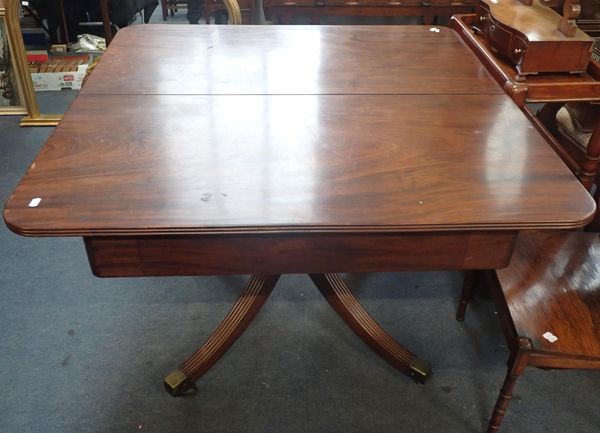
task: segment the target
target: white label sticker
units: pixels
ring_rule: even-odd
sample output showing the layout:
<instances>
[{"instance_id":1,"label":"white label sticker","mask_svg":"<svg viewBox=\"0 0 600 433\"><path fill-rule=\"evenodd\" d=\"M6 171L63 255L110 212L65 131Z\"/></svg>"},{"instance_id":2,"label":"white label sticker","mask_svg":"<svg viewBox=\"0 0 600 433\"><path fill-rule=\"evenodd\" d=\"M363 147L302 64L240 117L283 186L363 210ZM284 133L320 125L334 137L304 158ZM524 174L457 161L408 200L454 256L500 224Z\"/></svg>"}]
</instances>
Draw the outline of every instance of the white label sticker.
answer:
<instances>
[{"instance_id":1,"label":"white label sticker","mask_svg":"<svg viewBox=\"0 0 600 433\"><path fill-rule=\"evenodd\" d=\"M551 332L547 332L543 334L543 337L550 342L553 343L558 340L558 337L551 333Z\"/></svg>"},{"instance_id":2,"label":"white label sticker","mask_svg":"<svg viewBox=\"0 0 600 433\"><path fill-rule=\"evenodd\" d=\"M37 207L41 201L43 199L39 198L35 198L31 200L28 206L32 208Z\"/></svg>"}]
</instances>

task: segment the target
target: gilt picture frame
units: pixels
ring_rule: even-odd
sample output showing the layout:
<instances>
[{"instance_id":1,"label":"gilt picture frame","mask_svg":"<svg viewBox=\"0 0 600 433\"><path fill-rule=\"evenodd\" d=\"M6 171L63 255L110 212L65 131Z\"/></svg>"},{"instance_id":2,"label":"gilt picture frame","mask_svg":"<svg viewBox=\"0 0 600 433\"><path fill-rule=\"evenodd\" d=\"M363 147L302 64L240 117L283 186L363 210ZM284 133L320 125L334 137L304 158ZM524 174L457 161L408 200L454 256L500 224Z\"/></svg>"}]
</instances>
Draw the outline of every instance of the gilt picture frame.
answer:
<instances>
[{"instance_id":1,"label":"gilt picture frame","mask_svg":"<svg viewBox=\"0 0 600 433\"><path fill-rule=\"evenodd\" d=\"M23 85L24 81L30 77L22 77L19 69L16 64L16 59L14 55L15 47L8 29L6 12L6 8L0 8L0 115L20 115L27 114L27 110L23 90Z\"/></svg>"},{"instance_id":2,"label":"gilt picture frame","mask_svg":"<svg viewBox=\"0 0 600 433\"><path fill-rule=\"evenodd\" d=\"M56 126L60 121L63 115L53 114L42 114L38 105L32 79L27 61L25 47L20 26L20 18L22 10L21 0L1 0L4 6L3 12L6 34L7 32L10 52L12 59L12 63L15 68L15 77L21 90L22 98L25 108L24 112L25 116L20 119L20 126Z\"/></svg>"}]
</instances>

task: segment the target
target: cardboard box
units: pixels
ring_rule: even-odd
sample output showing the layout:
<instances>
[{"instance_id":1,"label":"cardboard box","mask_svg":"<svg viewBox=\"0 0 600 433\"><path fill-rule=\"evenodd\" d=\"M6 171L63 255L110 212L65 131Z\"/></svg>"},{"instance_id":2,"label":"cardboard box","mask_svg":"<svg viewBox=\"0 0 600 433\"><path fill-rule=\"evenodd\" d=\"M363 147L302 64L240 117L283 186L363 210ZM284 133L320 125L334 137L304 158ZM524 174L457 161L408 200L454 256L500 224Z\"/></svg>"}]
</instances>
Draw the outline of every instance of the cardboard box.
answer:
<instances>
[{"instance_id":1,"label":"cardboard box","mask_svg":"<svg viewBox=\"0 0 600 433\"><path fill-rule=\"evenodd\" d=\"M77 71L61 72L53 72L33 73L31 74L35 90L38 91L56 91L64 89L73 89L77 90L81 89L82 82L85 76L88 65L84 64L85 65L79 65Z\"/></svg>"}]
</instances>

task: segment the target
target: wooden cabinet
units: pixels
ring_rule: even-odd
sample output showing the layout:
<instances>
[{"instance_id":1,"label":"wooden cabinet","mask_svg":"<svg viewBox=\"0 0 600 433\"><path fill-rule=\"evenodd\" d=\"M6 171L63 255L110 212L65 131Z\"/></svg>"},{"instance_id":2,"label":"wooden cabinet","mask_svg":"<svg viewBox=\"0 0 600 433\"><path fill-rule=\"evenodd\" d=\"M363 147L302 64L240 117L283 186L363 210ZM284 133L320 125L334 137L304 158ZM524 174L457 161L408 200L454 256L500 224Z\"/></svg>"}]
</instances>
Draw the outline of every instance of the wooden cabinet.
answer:
<instances>
[{"instance_id":1,"label":"wooden cabinet","mask_svg":"<svg viewBox=\"0 0 600 433\"><path fill-rule=\"evenodd\" d=\"M458 13L466 13L474 11L477 5L478 0L264 0L264 10L266 19L275 20L284 24L289 24L295 15L302 15L311 17L311 22L318 23L321 16L327 15L334 16L415 16L422 17L425 23L432 23L437 16L448 16Z\"/></svg>"},{"instance_id":2,"label":"wooden cabinet","mask_svg":"<svg viewBox=\"0 0 600 433\"><path fill-rule=\"evenodd\" d=\"M585 72L590 59L593 39L577 28L572 36L568 37L558 30L561 15L548 7L540 0L533 0L531 5L526 5L514 0L482 0L478 8L478 29L486 40L488 47L494 52L515 66L520 75L544 73L581 73Z\"/></svg>"}]
</instances>

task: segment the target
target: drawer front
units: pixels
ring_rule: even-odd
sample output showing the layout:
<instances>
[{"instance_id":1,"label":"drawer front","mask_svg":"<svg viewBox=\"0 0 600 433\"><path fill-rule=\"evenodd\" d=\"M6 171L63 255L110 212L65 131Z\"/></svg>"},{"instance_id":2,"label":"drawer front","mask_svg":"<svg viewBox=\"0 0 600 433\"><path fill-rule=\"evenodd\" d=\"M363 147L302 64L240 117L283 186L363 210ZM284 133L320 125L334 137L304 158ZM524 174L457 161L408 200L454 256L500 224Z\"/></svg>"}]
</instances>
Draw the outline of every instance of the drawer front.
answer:
<instances>
[{"instance_id":1,"label":"drawer front","mask_svg":"<svg viewBox=\"0 0 600 433\"><path fill-rule=\"evenodd\" d=\"M289 6L287 7L301 6L308 7L315 6L315 0L271 0L270 2L270 6L272 7L276 7Z\"/></svg>"},{"instance_id":2,"label":"drawer front","mask_svg":"<svg viewBox=\"0 0 600 433\"><path fill-rule=\"evenodd\" d=\"M324 7L328 6L337 7L402 7L407 6L411 7L420 6L447 6L448 8L457 7L471 7L475 8L477 4L477 0L271 0L270 6L307 6Z\"/></svg>"},{"instance_id":3,"label":"drawer front","mask_svg":"<svg viewBox=\"0 0 600 433\"><path fill-rule=\"evenodd\" d=\"M510 55L510 46L511 42L512 34L504 29L489 15L488 15L486 28L487 32L487 39L491 49L499 53L504 56L509 57Z\"/></svg>"},{"instance_id":4,"label":"drawer front","mask_svg":"<svg viewBox=\"0 0 600 433\"><path fill-rule=\"evenodd\" d=\"M95 275L102 277L112 277L196 275L222 275L351 272L374 272L418 270L491 269L502 268L508 265L518 232L509 231L489 232L474 232L371 234L271 235L239 235L187 237L120 237L86 238L85 243L90 265Z\"/></svg>"},{"instance_id":5,"label":"drawer front","mask_svg":"<svg viewBox=\"0 0 600 433\"><path fill-rule=\"evenodd\" d=\"M508 56L512 64L517 65L521 64L524 57L527 46L527 42L522 38L516 35L513 35L510 45L509 49Z\"/></svg>"},{"instance_id":6,"label":"drawer front","mask_svg":"<svg viewBox=\"0 0 600 433\"><path fill-rule=\"evenodd\" d=\"M432 6L437 6L458 7L476 7L478 3L478 0L424 0L423 3L428 3Z\"/></svg>"},{"instance_id":7,"label":"drawer front","mask_svg":"<svg viewBox=\"0 0 600 433\"><path fill-rule=\"evenodd\" d=\"M238 0L238 2L240 9L244 10L245 9L252 9L254 5L254 1L252 0ZM224 4L222 0L206 0L209 5L218 6L222 6L225 8Z\"/></svg>"},{"instance_id":8,"label":"drawer front","mask_svg":"<svg viewBox=\"0 0 600 433\"><path fill-rule=\"evenodd\" d=\"M417 6L421 4L421 0L316 0L316 3L321 6L338 6L336 7L345 6L368 7L390 7L413 6Z\"/></svg>"}]
</instances>

